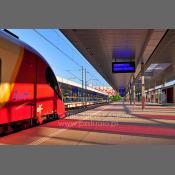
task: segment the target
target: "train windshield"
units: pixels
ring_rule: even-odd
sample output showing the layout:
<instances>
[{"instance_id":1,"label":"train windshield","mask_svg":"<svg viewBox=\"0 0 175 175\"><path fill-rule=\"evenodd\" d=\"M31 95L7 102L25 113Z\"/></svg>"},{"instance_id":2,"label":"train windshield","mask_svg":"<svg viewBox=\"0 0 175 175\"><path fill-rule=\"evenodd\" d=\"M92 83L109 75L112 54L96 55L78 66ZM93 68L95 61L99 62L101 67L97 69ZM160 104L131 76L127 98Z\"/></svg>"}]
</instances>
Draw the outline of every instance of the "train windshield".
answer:
<instances>
[{"instance_id":1,"label":"train windshield","mask_svg":"<svg viewBox=\"0 0 175 175\"><path fill-rule=\"evenodd\" d=\"M46 70L46 78L47 82L50 86L55 92L60 99L62 99L62 97L60 89L56 78L53 72L49 66Z\"/></svg>"}]
</instances>

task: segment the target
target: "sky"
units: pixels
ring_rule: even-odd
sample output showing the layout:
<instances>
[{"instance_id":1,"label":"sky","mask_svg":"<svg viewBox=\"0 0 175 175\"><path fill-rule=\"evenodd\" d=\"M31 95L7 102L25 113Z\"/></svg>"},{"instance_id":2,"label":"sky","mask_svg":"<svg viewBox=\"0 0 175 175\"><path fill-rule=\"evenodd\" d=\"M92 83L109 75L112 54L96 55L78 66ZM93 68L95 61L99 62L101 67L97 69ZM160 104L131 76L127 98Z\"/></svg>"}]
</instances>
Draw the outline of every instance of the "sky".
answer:
<instances>
[{"instance_id":1,"label":"sky","mask_svg":"<svg viewBox=\"0 0 175 175\"><path fill-rule=\"evenodd\" d=\"M75 82L80 83L81 77L81 66L83 66L87 71L87 80L89 84L96 86L105 86L110 87L110 86L104 79L93 67L86 59L58 29L7 29L19 37L19 39L23 41L28 44L36 50L45 58L52 68L55 74L56 75L57 75Z\"/></svg>"}]
</instances>

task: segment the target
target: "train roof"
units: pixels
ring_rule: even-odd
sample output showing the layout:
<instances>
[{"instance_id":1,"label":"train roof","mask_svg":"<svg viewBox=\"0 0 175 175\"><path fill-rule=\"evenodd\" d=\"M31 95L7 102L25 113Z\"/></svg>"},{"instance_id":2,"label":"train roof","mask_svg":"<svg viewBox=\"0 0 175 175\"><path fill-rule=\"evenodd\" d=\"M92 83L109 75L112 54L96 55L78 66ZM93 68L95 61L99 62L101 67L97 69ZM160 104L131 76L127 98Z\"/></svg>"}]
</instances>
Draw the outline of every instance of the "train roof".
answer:
<instances>
[{"instance_id":1,"label":"train roof","mask_svg":"<svg viewBox=\"0 0 175 175\"><path fill-rule=\"evenodd\" d=\"M37 51L32 47L23 41L18 38L17 37L16 35L7 30L0 30L0 37L2 37L15 44L18 45L23 48L36 55L39 57L50 67L49 63L48 63L44 57Z\"/></svg>"}]
</instances>

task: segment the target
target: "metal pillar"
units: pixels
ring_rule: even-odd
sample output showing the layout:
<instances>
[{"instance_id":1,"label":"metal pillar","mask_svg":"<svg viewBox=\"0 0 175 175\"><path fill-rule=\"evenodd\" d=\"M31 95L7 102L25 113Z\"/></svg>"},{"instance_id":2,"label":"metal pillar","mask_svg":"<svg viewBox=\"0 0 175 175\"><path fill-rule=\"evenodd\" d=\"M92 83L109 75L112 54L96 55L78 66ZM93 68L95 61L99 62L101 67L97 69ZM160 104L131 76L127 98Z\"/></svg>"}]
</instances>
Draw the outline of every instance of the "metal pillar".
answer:
<instances>
[{"instance_id":1,"label":"metal pillar","mask_svg":"<svg viewBox=\"0 0 175 175\"><path fill-rule=\"evenodd\" d=\"M165 88L165 104L167 103L167 88ZM165 79L164 82L164 87L165 87L166 81Z\"/></svg>"},{"instance_id":2,"label":"metal pillar","mask_svg":"<svg viewBox=\"0 0 175 175\"><path fill-rule=\"evenodd\" d=\"M82 101L84 107L84 70L82 65Z\"/></svg>"},{"instance_id":3,"label":"metal pillar","mask_svg":"<svg viewBox=\"0 0 175 175\"><path fill-rule=\"evenodd\" d=\"M142 85L141 88L142 102L142 110L145 109L145 90L144 77L144 63L141 63L141 81Z\"/></svg>"},{"instance_id":4,"label":"metal pillar","mask_svg":"<svg viewBox=\"0 0 175 175\"><path fill-rule=\"evenodd\" d=\"M136 80L134 75L133 78L133 94L134 106L135 104L136 99L135 90L135 86Z\"/></svg>"},{"instance_id":5,"label":"metal pillar","mask_svg":"<svg viewBox=\"0 0 175 175\"><path fill-rule=\"evenodd\" d=\"M156 80L155 83L153 93L153 103L156 103Z\"/></svg>"},{"instance_id":6,"label":"metal pillar","mask_svg":"<svg viewBox=\"0 0 175 175\"><path fill-rule=\"evenodd\" d=\"M86 67L85 70L85 108L87 104L87 81L86 78L87 80L86 76L87 72L86 71Z\"/></svg>"},{"instance_id":7,"label":"metal pillar","mask_svg":"<svg viewBox=\"0 0 175 175\"><path fill-rule=\"evenodd\" d=\"M130 104L132 104L131 101L131 83L129 83L129 98Z\"/></svg>"},{"instance_id":8,"label":"metal pillar","mask_svg":"<svg viewBox=\"0 0 175 175\"><path fill-rule=\"evenodd\" d=\"M175 84L173 87L173 103L175 106Z\"/></svg>"}]
</instances>

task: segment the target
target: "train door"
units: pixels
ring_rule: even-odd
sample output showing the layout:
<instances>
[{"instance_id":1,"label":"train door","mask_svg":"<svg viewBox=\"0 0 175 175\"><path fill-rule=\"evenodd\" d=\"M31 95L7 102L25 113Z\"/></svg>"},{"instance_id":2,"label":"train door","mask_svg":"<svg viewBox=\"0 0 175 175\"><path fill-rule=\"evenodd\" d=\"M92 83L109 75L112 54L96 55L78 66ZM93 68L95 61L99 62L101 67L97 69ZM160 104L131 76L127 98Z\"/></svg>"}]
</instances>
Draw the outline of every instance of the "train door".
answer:
<instances>
[{"instance_id":1,"label":"train door","mask_svg":"<svg viewBox=\"0 0 175 175\"><path fill-rule=\"evenodd\" d=\"M54 90L54 85L52 76L50 72L51 72L51 70L48 66L42 59L38 58L37 61L37 89L36 102L37 112L37 116L39 120L39 123L42 123L42 117L51 114L55 112L57 108L56 96Z\"/></svg>"},{"instance_id":2,"label":"train door","mask_svg":"<svg viewBox=\"0 0 175 175\"><path fill-rule=\"evenodd\" d=\"M169 87L171 88L167 88L167 103L173 103L173 87Z\"/></svg>"},{"instance_id":3,"label":"train door","mask_svg":"<svg viewBox=\"0 0 175 175\"><path fill-rule=\"evenodd\" d=\"M7 107L9 112L9 121L12 122L16 121L29 119L30 120L33 118L34 114L34 90L36 74L36 60L31 53L25 50L24 53L22 61L18 72L16 78L14 85L14 87L10 101Z\"/></svg>"}]
</instances>

